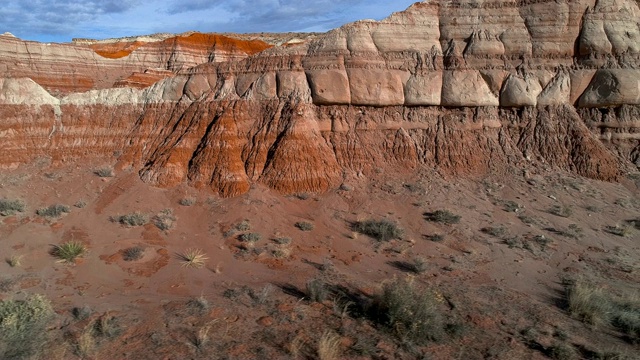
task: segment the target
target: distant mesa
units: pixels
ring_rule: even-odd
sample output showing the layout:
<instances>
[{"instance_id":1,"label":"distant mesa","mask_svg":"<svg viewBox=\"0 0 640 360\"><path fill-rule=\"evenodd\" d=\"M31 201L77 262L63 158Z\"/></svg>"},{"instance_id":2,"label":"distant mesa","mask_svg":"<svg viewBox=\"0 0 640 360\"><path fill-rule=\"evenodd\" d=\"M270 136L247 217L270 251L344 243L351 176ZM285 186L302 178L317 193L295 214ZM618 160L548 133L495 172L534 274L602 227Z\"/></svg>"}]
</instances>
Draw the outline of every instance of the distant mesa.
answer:
<instances>
[{"instance_id":1,"label":"distant mesa","mask_svg":"<svg viewBox=\"0 0 640 360\"><path fill-rule=\"evenodd\" d=\"M339 186L348 176L374 176L381 167L407 172L426 167L457 176L472 176L489 173L510 174L533 165L568 170L587 177L611 181L640 164L639 124L640 112L640 10L636 1L526 1L422 1L381 21L362 20L324 33L246 34L159 34L104 40L76 39L70 44L44 44L21 40L6 34L0 38L1 103L2 135L0 167L11 168L46 154L58 162L120 152L119 167L134 167L145 182L165 188L185 183L227 196L239 195L258 182L283 193L320 192Z\"/></svg>"}]
</instances>

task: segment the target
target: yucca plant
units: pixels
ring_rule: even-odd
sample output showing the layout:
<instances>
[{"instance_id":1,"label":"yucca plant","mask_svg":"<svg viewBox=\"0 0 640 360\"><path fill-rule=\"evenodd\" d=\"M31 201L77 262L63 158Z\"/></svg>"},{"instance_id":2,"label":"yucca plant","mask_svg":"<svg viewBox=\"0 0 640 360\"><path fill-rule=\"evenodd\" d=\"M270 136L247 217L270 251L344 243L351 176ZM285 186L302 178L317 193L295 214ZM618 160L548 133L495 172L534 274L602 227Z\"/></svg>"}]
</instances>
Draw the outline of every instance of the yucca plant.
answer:
<instances>
[{"instance_id":1,"label":"yucca plant","mask_svg":"<svg viewBox=\"0 0 640 360\"><path fill-rule=\"evenodd\" d=\"M190 267L199 268L203 267L208 259L207 255L203 251L199 249L192 248L187 250L183 253L179 254L179 258L183 261L182 266L186 267Z\"/></svg>"},{"instance_id":2,"label":"yucca plant","mask_svg":"<svg viewBox=\"0 0 640 360\"><path fill-rule=\"evenodd\" d=\"M78 241L69 241L59 245L55 245L52 251L52 255L58 258L60 262L74 263L77 258L82 256L86 251L86 246Z\"/></svg>"}]
</instances>

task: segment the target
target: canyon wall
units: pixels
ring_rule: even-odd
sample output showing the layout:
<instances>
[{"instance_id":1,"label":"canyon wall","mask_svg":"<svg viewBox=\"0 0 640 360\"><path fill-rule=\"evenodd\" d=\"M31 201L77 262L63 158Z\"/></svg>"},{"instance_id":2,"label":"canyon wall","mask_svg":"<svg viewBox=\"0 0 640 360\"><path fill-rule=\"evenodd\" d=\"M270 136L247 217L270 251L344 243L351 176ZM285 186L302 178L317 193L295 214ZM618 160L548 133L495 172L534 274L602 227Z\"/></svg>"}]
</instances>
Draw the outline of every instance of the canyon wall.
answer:
<instances>
[{"instance_id":1,"label":"canyon wall","mask_svg":"<svg viewBox=\"0 0 640 360\"><path fill-rule=\"evenodd\" d=\"M46 154L59 163L119 151L119 167L134 167L145 181L157 186L173 186L185 182L227 196L242 194L256 181L282 192L325 191L340 184L345 177L371 175L385 167L410 171L426 166L453 175L475 175L541 166L570 170L587 177L611 181L640 164L640 9L635 1L612 0L544 1L466 1L422 1L381 21L359 21L314 37L276 46L257 40L219 39L219 35L191 35L191 39L165 40L151 44L77 45L27 43L0 35L0 132L2 156L0 167L12 168ZM74 72L60 62L72 58L82 65ZM98 73L85 83L83 75Z\"/></svg>"}]
</instances>

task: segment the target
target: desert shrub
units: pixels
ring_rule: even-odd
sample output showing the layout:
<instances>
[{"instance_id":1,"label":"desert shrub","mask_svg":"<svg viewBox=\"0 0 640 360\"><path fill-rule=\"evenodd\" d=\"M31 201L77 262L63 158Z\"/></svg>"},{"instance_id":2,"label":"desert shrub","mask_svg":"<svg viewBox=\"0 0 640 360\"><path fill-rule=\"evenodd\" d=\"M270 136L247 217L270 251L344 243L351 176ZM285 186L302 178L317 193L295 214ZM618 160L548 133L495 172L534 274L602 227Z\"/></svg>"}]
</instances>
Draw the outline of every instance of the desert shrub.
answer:
<instances>
[{"instance_id":1,"label":"desert shrub","mask_svg":"<svg viewBox=\"0 0 640 360\"><path fill-rule=\"evenodd\" d=\"M174 225L177 219L174 215L172 209L164 209L159 213L152 218L153 224L159 229L165 231L170 230Z\"/></svg>"},{"instance_id":2,"label":"desert shrub","mask_svg":"<svg viewBox=\"0 0 640 360\"><path fill-rule=\"evenodd\" d=\"M122 254L125 261L134 261L138 260L143 257L144 250L143 248L139 246L134 246L136 247L131 247L124 250Z\"/></svg>"},{"instance_id":3,"label":"desert shrub","mask_svg":"<svg viewBox=\"0 0 640 360\"><path fill-rule=\"evenodd\" d=\"M504 236L507 232L506 228L502 226L498 226L500 227L485 227L481 229L482 232L495 237L500 237Z\"/></svg>"},{"instance_id":4,"label":"desert shrub","mask_svg":"<svg viewBox=\"0 0 640 360\"><path fill-rule=\"evenodd\" d=\"M314 224L309 222L304 221L302 222L296 222L294 226L303 231L310 231L314 229Z\"/></svg>"},{"instance_id":5,"label":"desert shrub","mask_svg":"<svg viewBox=\"0 0 640 360\"><path fill-rule=\"evenodd\" d=\"M317 302L321 302L325 300L329 297L330 293L328 285L322 280L317 278L311 280L306 283L306 294L310 301Z\"/></svg>"},{"instance_id":6,"label":"desert shrub","mask_svg":"<svg viewBox=\"0 0 640 360\"><path fill-rule=\"evenodd\" d=\"M633 229L632 225L628 224L623 224L625 225L606 226L604 227L604 231L611 234L623 237L628 237L632 235Z\"/></svg>"},{"instance_id":7,"label":"desert shrub","mask_svg":"<svg viewBox=\"0 0 640 360\"><path fill-rule=\"evenodd\" d=\"M402 237L404 230L394 223L388 220L371 220L359 221L354 224L353 230L360 233L371 237L379 241L388 241L393 239L397 239Z\"/></svg>"},{"instance_id":8,"label":"desert shrub","mask_svg":"<svg viewBox=\"0 0 640 360\"><path fill-rule=\"evenodd\" d=\"M149 217L145 214L138 212L134 213L116 216L113 220L123 225L134 227L137 226L143 226L149 222Z\"/></svg>"},{"instance_id":9,"label":"desert shrub","mask_svg":"<svg viewBox=\"0 0 640 360\"><path fill-rule=\"evenodd\" d=\"M22 260L23 256L21 255L13 255L5 259L6 262L9 266L14 267L20 267L22 264Z\"/></svg>"},{"instance_id":10,"label":"desert shrub","mask_svg":"<svg viewBox=\"0 0 640 360\"><path fill-rule=\"evenodd\" d=\"M11 200L4 198L0 200L0 216L11 216L18 212L24 212L25 208L25 204L20 200Z\"/></svg>"},{"instance_id":11,"label":"desert shrub","mask_svg":"<svg viewBox=\"0 0 640 360\"><path fill-rule=\"evenodd\" d=\"M201 296L194 298L190 299L187 303L188 308L193 312L199 314L203 314L211 308L211 305L207 299L203 296Z\"/></svg>"},{"instance_id":12,"label":"desert shrub","mask_svg":"<svg viewBox=\"0 0 640 360\"><path fill-rule=\"evenodd\" d=\"M571 216L573 214L573 210L570 206L562 205L554 205L553 207L548 210L548 212L554 215L567 218Z\"/></svg>"},{"instance_id":13,"label":"desert shrub","mask_svg":"<svg viewBox=\"0 0 640 360\"><path fill-rule=\"evenodd\" d=\"M244 242L253 243L258 242L260 239L261 241L261 234L257 233L245 233L240 235L240 240Z\"/></svg>"},{"instance_id":14,"label":"desert shrub","mask_svg":"<svg viewBox=\"0 0 640 360\"><path fill-rule=\"evenodd\" d=\"M513 201L509 200L510 201L506 201L503 203L503 207L504 211L509 212L518 212L521 210L521 206L517 203Z\"/></svg>"},{"instance_id":15,"label":"desert shrub","mask_svg":"<svg viewBox=\"0 0 640 360\"><path fill-rule=\"evenodd\" d=\"M33 357L42 351L47 339L47 325L53 317L54 313L50 301L41 295L33 295L24 300L4 300L0 301L0 358L5 359L25 359Z\"/></svg>"},{"instance_id":16,"label":"desert shrub","mask_svg":"<svg viewBox=\"0 0 640 360\"><path fill-rule=\"evenodd\" d=\"M106 313L101 316L95 321L94 326L94 330L96 335L110 339L114 338L121 334L122 330L119 325L118 320L115 316Z\"/></svg>"},{"instance_id":17,"label":"desert shrub","mask_svg":"<svg viewBox=\"0 0 640 360\"><path fill-rule=\"evenodd\" d=\"M100 177L105 178L109 177L113 177L115 176L114 171L111 167L101 167L103 168L99 168L94 171L94 174Z\"/></svg>"},{"instance_id":18,"label":"desert shrub","mask_svg":"<svg viewBox=\"0 0 640 360\"><path fill-rule=\"evenodd\" d=\"M419 274L424 273L428 268L428 264L427 260L423 257L416 257L412 259L412 260L409 264L411 269L413 273Z\"/></svg>"},{"instance_id":19,"label":"desert shrub","mask_svg":"<svg viewBox=\"0 0 640 360\"><path fill-rule=\"evenodd\" d=\"M445 238L444 235L440 234L434 234L430 235L427 235L426 238L427 239L434 242L440 242L444 241Z\"/></svg>"},{"instance_id":20,"label":"desert shrub","mask_svg":"<svg viewBox=\"0 0 640 360\"><path fill-rule=\"evenodd\" d=\"M281 245L289 245L292 241L292 239L288 237L276 237L272 239L276 244Z\"/></svg>"},{"instance_id":21,"label":"desert shrub","mask_svg":"<svg viewBox=\"0 0 640 360\"><path fill-rule=\"evenodd\" d=\"M80 320L84 320L90 317L92 313L92 312L91 308L85 305L86 306L78 307L74 307L71 312L75 319Z\"/></svg>"},{"instance_id":22,"label":"desert shrub","mask_svg":"<svg viewBox=\"0 0 640 360\"><path fill-rule=\"evenodd\" d=\"M545 352L551 359L558 360L570 360L577 359L578 355L574 347L568 344L564 343L556 343L547 348Z\"/></svg>"},{"instance_id":23,"label":"desert shrub","mask_svg":"<svg viewBox=\"0 0 640 360\"><path fill-rule=\"evenodd\" d=\"M403 342L423 345L430 341L434 341L440 339L444 333L445 325L440 304L435 294L429 290L418 287L411 279L396 279L383 285L382 291L375 296L372 314L377 315L377 321L383 325Z\"/></svg>"},{"instance_id":24,"label":"desert shrub","mask_svg":"<svg viewBox=\"0 0 640 360\"><path fill-rule=\"evenodd\" d=\"M86 207L87 204L86 201L82 200L77 201L74 205L74 206L78 208L82 208Z\"/></svg>"},{"instance_id":25,"label":"desert shrub","mask_svg":"<svg viewBox=\"0 0 640 360\"><path fill-rule=\"evenodd\" d=\"M246 219L241 222L235 225L235 229L239 231L248 231L252 228L251 227L249 220Z\"/></svg>"},{"instance_id":26,"label":"desert shrub","mask_svg":"<svg viewBox=\"0 0 640 360\"><path fill-rule=\"evenodd\" d=\"M69 241L58 245L54 245L54 246L51 252L52 255L58 258L63 262L73 263L79 257L83 255L86 251L85 245L80 242L76 241Z\"/></svg>"},{"instance_id":27,"label":"desert shrub","mask_svg":"<svg viewBox=\"0 0 640 360\"><path fill-rule=\"evenodd\" d=\"M48 207L39 209L36 212L37 215L44 217L56 218L61 216L62 214L71 212L69 206L64 205L60 204L55 204Z\"/></svg>"},{"instance_id":28,"label":"desert shrub","mask_svg":"<svg viewBox=\"0 0 640 360\"><path fill-rule=\"evenodd\" d=\"M196 203L196 199L191 197L187 197L179 200L179 204L182 206L191 206L195 204Z\"/></svg>"},{"instance_id":29,"label":"desert shrub","mask_svg":"<svg viewBox=\"0 0 640 360\"><path fill-rule=\"evenodd\" d=\"M455 214L447 210L436 210L436 211L429 213L424 214L426 220L439 223L447 224L447 225L460 223L461 216Z\"/></svg>"}]
</instances>

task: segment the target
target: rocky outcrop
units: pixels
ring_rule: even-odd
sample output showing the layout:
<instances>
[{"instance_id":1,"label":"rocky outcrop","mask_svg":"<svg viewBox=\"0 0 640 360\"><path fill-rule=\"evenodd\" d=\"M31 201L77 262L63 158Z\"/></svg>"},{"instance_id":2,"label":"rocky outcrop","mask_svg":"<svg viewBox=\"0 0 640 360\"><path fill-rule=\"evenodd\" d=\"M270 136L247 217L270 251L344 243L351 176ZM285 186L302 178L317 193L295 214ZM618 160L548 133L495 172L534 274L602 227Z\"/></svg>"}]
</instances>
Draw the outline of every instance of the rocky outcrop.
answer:
<instances>
[{"instance_id":1,"label":"rocky outcrop","mask_svg":"<svg viewBox=\"0 0 640 360\"><path fill-rule=\"evenodd\" d=\"M91 79L90 91L51 96L42 80L37 66L25 67L21 72L6 72L0 91L0 132L4 155L0 166L13 167L46 153L61 162L93 154L123 153L118 166L138 168L142 179L157 186L174 186L183 182L228 196L241 194L257 181L281 192L324 191L340 184L345 176L366 176L385 166L408 170L427 166L451 174L464 175L511 171L532 166L558 167L597 179L613 180L632 167L640 147L637 117L640 112L640 51L635 40L640 11L635 1L611 0L587 1L424 1L380 21L361 21L291 44L255 47L246 40L226 40L216 35L163 39L148 46L133 38L126 44L78 44L71 53L82 63L106 73L104 79ZM42 61L56 73L55 56L42 44L28 43L33 65ZM15 57L22 50L4 48L2 42L18 44L20 40L0 38L0 51ZM155 55L170 47L171 56ZM68 45L48 45L57 50Z\"/></svg>"}]
</instances>

